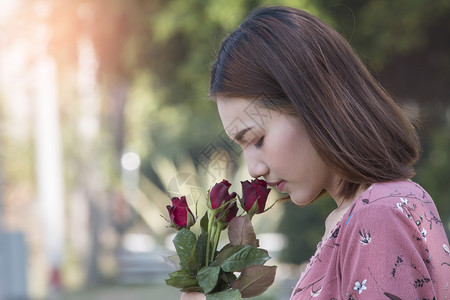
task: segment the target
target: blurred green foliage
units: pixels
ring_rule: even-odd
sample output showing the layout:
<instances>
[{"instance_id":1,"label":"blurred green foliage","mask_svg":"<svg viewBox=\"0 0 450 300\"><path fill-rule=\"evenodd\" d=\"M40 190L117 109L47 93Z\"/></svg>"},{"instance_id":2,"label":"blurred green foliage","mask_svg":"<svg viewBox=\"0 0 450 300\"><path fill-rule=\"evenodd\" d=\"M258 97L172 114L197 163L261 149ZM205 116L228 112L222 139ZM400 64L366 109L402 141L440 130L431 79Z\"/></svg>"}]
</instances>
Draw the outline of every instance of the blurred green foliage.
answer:
<instances>
[{"instance_id":1,"label":"blurred green foliage","mask_svg":"<svg viewBox=\"0 0 450 300\"><path fill-rule=\"evenodd\" d=\"M449 172L450 168L450 118L448 118L447 126L443 126L433 131L427 139L428 144L428 149L425 153L417 168L417 175L415 179L418 182L429 192L434 199L438 208L441 219L447 231L447 236L450 236L450 176ZM447 107L447 115L450 115L450 109Z\"/></svg>"},{"instance_id":2,"label":"blurred green foliage","mask_svg":"<svg viewBox=\"0 0 450 300\"><path fill-rule=\"evenodd\" d=\"M252 9L264 5L289 5L309 11L324 19L345 36L380 81L397 97L420 108L427 118L423 124L424 157L419 164L419 174L416 179L434 197L443 220L449 220L450 208L449 170L450 166L449 100L450 56L450 21L450 1L444 0L427 1L423 0L310 0L284 1L228 0L154 0L150 1L140 0L127 1L111 0L75 0L71 1L54 1L55 8L49 18L54 25L51 49L62 65L76 57L75 46L80 37L85 36L93 40L99 64L99 80L103 94L104 126L113 134L117 114L124 117L123 134L110 140L116 140L118 155L124 147L139 152L143 157L143 174L157 181L152 165L154 159L163 156L176 161L184 157L195 157L201 149L223 131L214 105L207 96L210 69L221 41ZM286 204L286 216L279 229L288 235L290 244L284 260L296 262L307 261L324 231L323 220L332 208L332 201L320 201L310 207L292 209L293 204ZM117 86L124 86L123 111L117 110ZM437 111L429 109L437 104L443 109Z\"/></svg>"}]
</instances>

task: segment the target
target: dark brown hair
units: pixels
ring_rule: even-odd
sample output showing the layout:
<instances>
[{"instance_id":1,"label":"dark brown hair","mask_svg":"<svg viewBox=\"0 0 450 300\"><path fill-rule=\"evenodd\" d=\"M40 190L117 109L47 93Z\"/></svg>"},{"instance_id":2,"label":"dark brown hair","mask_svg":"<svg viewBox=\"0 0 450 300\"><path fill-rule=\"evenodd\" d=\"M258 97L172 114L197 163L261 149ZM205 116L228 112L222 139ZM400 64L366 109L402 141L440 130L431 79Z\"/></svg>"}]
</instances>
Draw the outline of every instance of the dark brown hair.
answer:
<instances>
[{"instance_id":1,"label":"dark brown hair","mask_svg":"<svg viewBox=\"0 0 450 300\"><path fill-rule=\"evenodd\" d=\"M408 117L370 74L344 38L324 22L306 12L288 7L268 7L256 10L247 17L240 26L223 41L211 72L210 96L258 98L272 109L279 109L290 114L295 113L303 122L313 145L328 165L336 170L342 177L339 188L339 197L354 197L359 187L381 182L412 178L414 174L412 167L419 155L419 143L415 129Z\"/></svg>"}]
</instances>

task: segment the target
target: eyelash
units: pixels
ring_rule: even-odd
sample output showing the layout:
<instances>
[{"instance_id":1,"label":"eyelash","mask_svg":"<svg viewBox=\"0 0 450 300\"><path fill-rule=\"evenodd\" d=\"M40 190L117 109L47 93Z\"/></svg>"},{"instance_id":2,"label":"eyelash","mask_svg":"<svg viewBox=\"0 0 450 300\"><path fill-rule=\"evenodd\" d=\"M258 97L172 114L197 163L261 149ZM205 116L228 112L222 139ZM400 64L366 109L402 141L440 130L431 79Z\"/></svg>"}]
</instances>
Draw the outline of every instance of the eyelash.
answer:
<instances>
[{"instance_id":1,"label":"eyelash","mask_svg":"<svg viewBox=\"0 0 450 300\"><path fill-rule=\"evenodd\" d=\"M255 145L256 148L261 148L263 144L264 139L264 135L263 137L261 137L257 143Z\"/></svg>"}]
</instances>

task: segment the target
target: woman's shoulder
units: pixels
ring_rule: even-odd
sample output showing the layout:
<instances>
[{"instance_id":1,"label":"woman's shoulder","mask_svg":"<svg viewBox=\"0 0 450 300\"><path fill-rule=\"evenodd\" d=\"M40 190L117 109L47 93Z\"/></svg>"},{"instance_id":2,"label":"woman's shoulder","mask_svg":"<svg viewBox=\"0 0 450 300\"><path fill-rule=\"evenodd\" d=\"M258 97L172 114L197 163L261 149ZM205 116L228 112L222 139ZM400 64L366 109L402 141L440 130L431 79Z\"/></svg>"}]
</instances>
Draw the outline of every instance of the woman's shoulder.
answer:
<instances>
[{"instance_id":1,"label":"woman's shoulder","mask_svg":"<svg viewBox=\"0 0 450 300\"><path fill-rule=\"evenodd\" d=\"M375 220L387 220L393 217L405 217L411 220L414 219L413 216L420 216L424 214L433 214L438 217L436 208L429 194L418 184L409 180L392 182L376 183L372 185L364 192L357 199L347 214L344 226L347 225L351 218L358 219L364 219L369 222Z\"/></svg>"},{"instance_id":2,"label":"woman's shoulder","mask_svg":"<svg viewBox=\"0 0 450 300\"><path fill-rule=\"evenodd\" d=\"M373 198L378 197L393 198L401 196L418 198L421 199L430 199L430 197L426 191L417 183L411 180L404 180L400 181L396 181L377 183L373 184L366 192L368 192L367 196Z\"/></svg>"},{"instance_id":3,"label":"woman's shoulder","mask_svg":"<svg viewBox=\"0 0 450 300\"><path fill-rule=\"evenodd\" d=\"M340 264L343 268L344 280L349 283L343 283L351 289L355 281L367 283L367 290L370 286L379 288L390 293L394 291L404 299L413 299L420 295L426 295L428 299L435 295L441 295L440 299L447 294L449 271L448 240L445 234L444 228L431 197L419 184L411 181L400 181L374 184L360 196L347 214L336 235L338 240L332 241L334 245L338 245Z\"/></svg>"},{"instance_id":4,"label":"woman's shoulder","mask_svg":"<svg viewBox=\"0 0 450 300\"><path fill-rule=\"evenodd\" d=\"M370 207L374 209L384 207L399 208L403 205L412 202L416 205L425 206L428 204L434 205L433 201L429 194L418 184L410 180L406 180L402 181L376 183L371 186L363 193L359 197L356 203L360 202L360 207L362 207L370 204Z\"/></svg>"}]
</instances>

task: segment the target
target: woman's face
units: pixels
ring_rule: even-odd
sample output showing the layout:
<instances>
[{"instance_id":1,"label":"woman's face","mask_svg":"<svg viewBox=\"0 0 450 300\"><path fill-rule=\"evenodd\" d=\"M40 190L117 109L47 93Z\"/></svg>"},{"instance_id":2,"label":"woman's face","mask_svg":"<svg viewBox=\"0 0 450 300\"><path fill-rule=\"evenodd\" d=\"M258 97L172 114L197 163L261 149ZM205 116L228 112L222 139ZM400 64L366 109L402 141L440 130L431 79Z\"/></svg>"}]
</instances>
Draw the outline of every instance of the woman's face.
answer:
<instances>
[{"instance_id":1,"label":"woman's face","mask_svg":"<svg viewBox=\"0 0 450 300\"><path fill-rule=\"evenodd\" d=\"M310 203L320 194L323 189L327 190L332 196L336 190L336 177L333 171L326 165L312 145L301 121L278 111L269 110L261 106L259 102L241 98L226 98L218 96L217 100L218 110L225 130L229 137L242 147L249 172L252 177L263 177L272 186L276 186L280 192L289 193L291 200L298 205L305 205Z\"/></svg>"}]
</instances>

